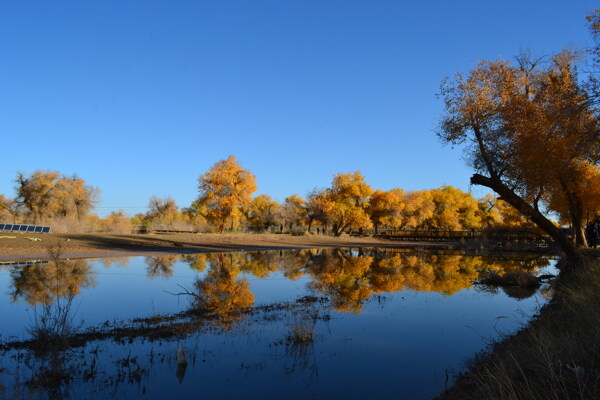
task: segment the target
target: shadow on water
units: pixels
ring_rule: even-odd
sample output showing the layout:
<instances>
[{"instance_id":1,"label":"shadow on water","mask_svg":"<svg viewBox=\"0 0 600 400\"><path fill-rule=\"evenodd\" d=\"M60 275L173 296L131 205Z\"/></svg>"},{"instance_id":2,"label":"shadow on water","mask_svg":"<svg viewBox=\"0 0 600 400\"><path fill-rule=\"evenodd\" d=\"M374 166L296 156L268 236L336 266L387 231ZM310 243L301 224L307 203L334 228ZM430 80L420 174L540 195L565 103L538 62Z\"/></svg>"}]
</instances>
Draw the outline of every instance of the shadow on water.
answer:
<instances>
[{"instance_id":1,"label":"shadow on water","mask_svg":"<svg viewBox=\"0 0 600 400\"><path fill-rule=\"evenodd\" d=\"M76 300L82 289L95 287L95 274L89 260L64 260L54 256L49 264L12 267L9 272L12 284L12 302L23 301L32 306L33 318L24 340L6 341L0 345L5 361L0 369L0 396L11 398L80 398L83 390L97 397L118 397L127 391L145 395L148 385L167 374L173 377L181 387L190 384L189 369L198 370L219 364L207 343L219 337L248 342L243 352L252 350L252 339L271 338L265 360L254 364L242 360L239 370L247 374L254 374L264 369L279 368L284 376L302 380L302 387L317 390L320 375L316 348L331 319L340 313L359 314L368 302L378 302L380 307L385 307L384 294L404 291L440 293L449 296L472 286L474 281L493 271L500 275L523 269L535 273L550 263L546 258L524 256L505 258L474 257L452 252L443 253L366 249L321 249L311 250L173 255L145 257L147 278L172 276L174 266L181 261L200 274L190 287L180 287L172 294L189 299L189 306L183 312L110 322L86 328L74 323L78 309ZM257 306L247 276L266 279L277 272L291 281L308 277L307 290L311 293L292 300ZM537 289L504 287L505 294L518 299L532 296Z\"/></svg>"}]
</instances>

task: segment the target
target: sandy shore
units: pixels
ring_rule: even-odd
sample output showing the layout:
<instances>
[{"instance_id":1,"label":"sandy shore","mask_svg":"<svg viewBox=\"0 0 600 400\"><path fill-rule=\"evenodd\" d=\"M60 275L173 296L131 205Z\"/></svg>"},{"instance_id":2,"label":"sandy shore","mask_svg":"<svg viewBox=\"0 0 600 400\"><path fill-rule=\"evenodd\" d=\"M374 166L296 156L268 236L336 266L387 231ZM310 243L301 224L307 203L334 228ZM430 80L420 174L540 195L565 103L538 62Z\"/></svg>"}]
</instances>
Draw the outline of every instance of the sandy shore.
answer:
<instances>
[{"instance_id":1,"label":"sandy shore","mask_svg":"<svg viewBox=\"0 0 600 400\"><path fill-rule=\"evenodd\" d=\"M361 238L345 236L337 237L318 235L297 236L269 234L186 234L176 233L131 235L125 234L25 234L0 232L0 260L47 259L49 247L60 244L63 256L68 258L83 257L103 257L145 254L218 252L229 251L240 251L333 247L395 247L438 246L442 244L428 243L403 243L371 238Z\"/></svg>"}]
</instances>

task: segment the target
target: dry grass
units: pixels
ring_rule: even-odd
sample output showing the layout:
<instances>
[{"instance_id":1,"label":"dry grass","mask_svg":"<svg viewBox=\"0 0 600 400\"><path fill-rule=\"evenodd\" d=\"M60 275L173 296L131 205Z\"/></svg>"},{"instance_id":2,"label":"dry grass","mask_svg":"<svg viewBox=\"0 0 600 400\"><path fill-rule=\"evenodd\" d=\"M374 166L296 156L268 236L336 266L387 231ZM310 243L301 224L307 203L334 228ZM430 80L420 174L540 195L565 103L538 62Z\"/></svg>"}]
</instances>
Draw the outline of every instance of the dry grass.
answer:
<instances>
[{"instance_id":1,"label":"dry grass","mask_svg":"<svg viewBox=\"0 0 600 400\"><path fill-rule=\"evenodd\" d=\"M514 336L506 338L494 346L491 353L481 355L476 359L468 372L458 378L455 386L441 395L439 399L542 399L546 400L585 399L593 399L600 398L600 262L597 258L584 269L562 277L557 285L555 297L527 327Z\"/></svg>"},{"instance_id":2,"label":"dry grass","mask_svg":"<svg viewBox=\"0 0 600 400\"><path fill-rule=\"evenodd\" d=\"M288 334L285 340L289 343L294 344L310 343L314 341L314 335L316 322L318 318L318 313L316 309L306 308L292 313L291 319L288 323Z\"/></svg>"}]
</instances>

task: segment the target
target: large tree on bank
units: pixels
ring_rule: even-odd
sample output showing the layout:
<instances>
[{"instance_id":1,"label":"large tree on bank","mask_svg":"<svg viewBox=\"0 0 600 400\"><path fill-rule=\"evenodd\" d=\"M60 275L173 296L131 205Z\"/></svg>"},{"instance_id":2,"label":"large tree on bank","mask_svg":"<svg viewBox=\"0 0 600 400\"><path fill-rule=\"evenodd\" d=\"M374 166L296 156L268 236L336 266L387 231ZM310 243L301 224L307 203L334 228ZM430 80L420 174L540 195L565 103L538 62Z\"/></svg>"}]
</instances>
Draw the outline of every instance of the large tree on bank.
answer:
<instances>
[{"instance_id":1,"label":"large tree on bank","mask_svg":"<svg viewBox=\"0 0 600 400\"><path fill-rule=\"evenodd\" d=\"M475 170L470 183L488 187L550 235L569 257L578 258L577 246L586 246L583 230L584 202L581 189L583 176L581 170L598 172L600 145L598 133L598 115L591 105L589 95L578 82L572 54L566 51L554 57L549 65L541 66L538 61L525 56L518 57L515 67L504 61L481 62L466 76L456 75L455 79L443 81L440 96L444 99L445 111L438 132L440 139L446 143L465 145L468 159ZM572 242L544 213L551 204L566 204L567 216L575 234L576 243Z\"/></svg>"},{"instance_id":2,"label":"large tree on bank","mask_svg":"<svg viewBox=\"0 0 600 400\"><path fill-rule=\"evenodd\" d=\"M252 194L256 191L255 177L250 171L243 168L237 163L235 157L231 155L225 160L218 161L209 171L199 177L199 197L195 205L198 208L203 210L208 220L215 224L219 233L223 233L228 222L233 225L235 221L241 215L241 207L247 206L250 203Z\"/></svg>"}]
</instances>

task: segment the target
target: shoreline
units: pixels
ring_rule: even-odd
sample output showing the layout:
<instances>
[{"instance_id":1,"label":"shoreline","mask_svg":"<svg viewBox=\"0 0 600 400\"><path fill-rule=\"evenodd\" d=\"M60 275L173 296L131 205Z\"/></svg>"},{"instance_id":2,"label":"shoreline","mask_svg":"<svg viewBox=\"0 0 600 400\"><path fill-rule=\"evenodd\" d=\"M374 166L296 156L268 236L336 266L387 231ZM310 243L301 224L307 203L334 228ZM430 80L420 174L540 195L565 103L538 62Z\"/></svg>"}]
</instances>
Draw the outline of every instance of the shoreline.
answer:
<instances>
[{"instance_id":1,"label":"shoreline","mask_svg":"<svg viewBox=\"0 0 600 400\"><path fill-rule=\"evenodd\" d=\"M486 247L477 242L411 241L398 241L366 237L315 235L294 236L286 234L236 233L217 234L209 233L192 234L178 233L123 234L92 233L88 234L0 234L0 261L19 261L33 259L50 259L49 250L58 246L62 257L67 258L90 258L163 255L168 254L183 254L246 251L262 251L341 247L358 248L374 247L387 248L462 251L475 254L490 253L513 253L518 252L539 253L541 249L519 248L500 248ZM543 253L550 252L544 249Z\"/></svg>"},{"instance_id":2,"label":"shoreline","mask_svg":"<svg viewBox=\"0 0 600 400\"><path fill-rule=\"evenodd\" d=\"M528 323L515 333L499 339L473 357L467 369L455 376L452 384L433 400L455 400L488 398L517 399L563 399L597 398L599 369L596 331L600 318L600 278L600 248L586 251L587 265L570 274L558 277L553 289L553 296ZM563 258L560 262L565 264L569 261Z\"/></svg>"},{"instance_id":3,"label":"shoreline","mask_svg":"<svg viewBox=\"0 0 600 400\"><path fill-rule=\"evenodd\" d=\"M17 234L0 235L0 261L17 261L31 259L50 259L48 252L51 246L60 246L62 256L66 258L96 258L122 256L146 256L170 254L184 254L218 252L285 250L299 249L343 247L425 248L432 249L458 249L462 247L459 243L433 242L400 242L367 237L363 238L346 236L338 237L319 235L295 236L280 234L189 234L166 233L162 234Z\"/></svg>"}]
</instances>

